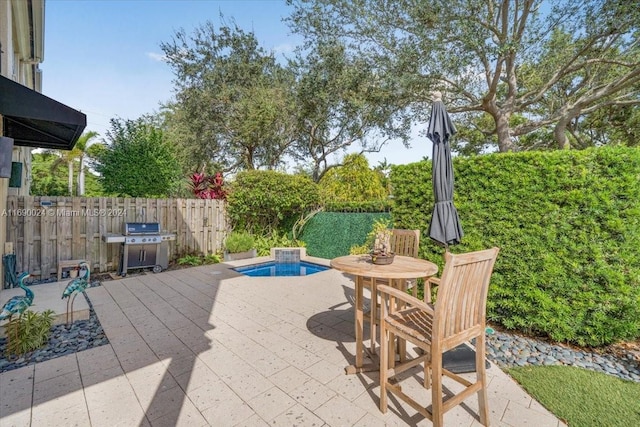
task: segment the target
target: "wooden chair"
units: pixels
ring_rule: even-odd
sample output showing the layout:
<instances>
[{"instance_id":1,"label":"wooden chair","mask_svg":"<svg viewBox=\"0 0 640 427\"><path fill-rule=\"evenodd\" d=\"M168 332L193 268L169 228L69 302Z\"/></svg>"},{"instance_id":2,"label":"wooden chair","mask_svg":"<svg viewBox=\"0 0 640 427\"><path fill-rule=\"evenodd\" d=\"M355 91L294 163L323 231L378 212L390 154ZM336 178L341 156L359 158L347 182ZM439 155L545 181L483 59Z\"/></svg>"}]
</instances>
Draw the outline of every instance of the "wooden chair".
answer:
<instances>
[{"instance_id":1,"label":"wooden chair","mask_svg":"<svg viewBox=\"0 0 640 427\"><path fill-rule=\"evenodd\" d=\"M416 258L418 257L419 242L420 230L392 229L392 235L390 243L391 245L391 251L398 255L404 256L408 256Z\"/></svg>"},{"instance_id":2,"label":"wooden chair","mask_svg":"<svg viewBox=\"0 0 640 427\"><path fill-rule=\"evenodd\" d=\"M377 290L385 297L382 306L380 365L380 409L384 414L387 410L387 392L391 392L406 402L428 419L437 427L442 426L444 413L459 404L474 393L478 394L480 423L489 426L489 412L487 404L485 354L486 301L490 278L499 249L493 249L457 255L445 253L446 262L442 275L435 305L424 302L390 286L380 285ZM476 381L473 383L443 368L442 363L442 353L472 339L476 338ZM423 407L403 392L399 384L390 382L391 378L424 361L424 387L431 388L432 401L431 410ZM423 350L424 354L395 367L395 348L394 341L396 336L413 344ZM442 374L466 386L463 391L443 401ZM394 310L400 300L404 305L402 309Z\"/></svg>"},{"instance_id":3,"label":"wooden chair","mask_svg":"<svg viewBox=\"0 0 640 427\"><path fill-rule=\"evenodd\" d=\"M418 258L420 230L394 229L392 231L391 245L391 249L395 254L403 256L409 256L414 258ZM417 281L409 281L407 284L407 288L412 288L414 297L417 297Z\"/></svg>"},{"instance_id":4,"label":"wooden chair","mask_svg":"<svg viewBox=\"0 0 640 427\"><path fill-rule=\"evenodd\" d=\"M407 256L415 258L418 258L419 242L420 230L396 229L392 229L392 234L390 242L390 250L395 254L401 256ZM417 294L417 286L413 292L415 297ZM370 287L370 283L365 282L365 287ZM380 281L377 283L386 284L388 282Z\"/></svg>"}]
</instances>

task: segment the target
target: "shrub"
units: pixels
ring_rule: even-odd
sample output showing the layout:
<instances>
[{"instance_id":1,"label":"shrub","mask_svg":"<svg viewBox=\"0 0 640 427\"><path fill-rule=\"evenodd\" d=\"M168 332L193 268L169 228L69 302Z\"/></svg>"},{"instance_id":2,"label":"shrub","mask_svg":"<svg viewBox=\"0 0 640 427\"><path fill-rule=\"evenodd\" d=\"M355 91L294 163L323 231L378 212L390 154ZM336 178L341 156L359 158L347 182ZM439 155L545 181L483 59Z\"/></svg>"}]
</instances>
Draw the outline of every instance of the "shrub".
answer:
<instances>
[{"instance_id":1,"label":"shrub","mask_svg":"<svg viewBox=\"0 0 640 427\"><path fill-rule=\"evenodd\" d=\"M234 229L244 229L256 234L268 234L273 230L290 230L296 220L306 212L317 206L319 202L318 187L312 180L305 176L299 175L290 175L273 171L254 171L239 172L230 188L230 192L228 196L227 213Z\"/></svg>"},{"instance_id":2,"label":"shrub","mask_svg":"<svg viewBox=\"0 0 640 427\"><path fill-rule=\"evenodd\" d=\"M382 217L374 221L370 231L367 235L365 242L361 245L353 245L350 249L349 253L353 255L357 255L366 254L370 253L374 246L375 240L378 233L384 232L389 229L390 223L390 218L386 217Z\"/></svg>"},{"instance_id":3,"label":"shrub","mask_svg":"<svg viewBox=\"0 0 640 427\"><path fill-rule=\"evenodd\" d=\"M189 177L190 181L190 187L191 191L196 198L203 199L216 199L225 200L227 195L225 190L223 177L221 171L212 176L208 176L203 173L194 173Z\"/></svg>"},{"instance_id":4,"label":"shrub","mask_svg":"<svg viewBox=\"0 0 640 427\"><path fill-rule=\"evenodd\" d=\"M267 235L261 236L257 236L255 245L258 256L266 256L270 255L270 249L276 247L305 247L305 242L296 239L292 239L285 233L281 234L275 231Z\"/></svg>"},{"instance_id":5,"label":"shrub","mask_svg":"<svg viewBox=\"0 0 640 427\"><path fill-rule=\"evenodd\" d=\"M221 259L219 255L214 253L203 256L195 254L188 254L178 259L177 264L182 265L197 266L205 264L211 264L220 263Z\"/></svg>"},{"instance_id":6,"label":"shrub","mask_svg":"<svg viewBox=\"0 0 640 427\"><path fill-rule=\"evenodd\" d=\"M625 339L637 339L640 335L640 253L637 248L640 237L640 151L634 148L607 147L580 151L565 151L500 154L454 159L455 181L455 201L465 234L460 245L451 248L452 252L464 252L499 246L501 251L495 266L488 302L488 319L511 329L548 336L555 340L586 345L602 345ZM391 179L394 190L393 218L395 227L427 230L433 204L430 162L392 167ZM421 241L420 256L442 265L442 248L427 239Z\"/></svg>"},{"instance_id":7,"label":"shrub","mask_svg":"<svg viewBox=\"0 0 640 427\"><path fill-rule=\"evenodd\" d=\"M240 232L234 231L229 234L226 238L224 243L226 251L230 253L236 253L248 251L255 247L255 241L253 235L246 232Z\"/></svg>"},{"instance_id":8,"label":"shrub","mask_svg":"<svg viewBox=\"0 0 640 427\"><path fill-rule=\"evenodd\" d=\"M345 156L342 165L330 168L319 181L321 198L324 203L330 202L345 203L362 202L381 201L385 200L388 196L387 190L383 184L382 180L383 176L377 171L370 168L368 161L363 154L350 154Z\"/></svg>"},{"instance_id":9,"label":"shrub","mask_svg":"<svg viewBox=\"0 0 640 427\"><path fill-rule=\"evenodd\" d=\"M27 310L20 316L11 320L10 322L6 324L5 331L8 341L5 351L7 356L17 355L21 355L39 348L46 344L48 340L53 322L54 314L53 310L47 310L41 313L37 313L30 310Z\"/></svg>"},{"instance_id":10,"label":"shrub","mask_svg":"<svg viewBox=\"0 0 640 427\"><path fill-rule=\"evenodd\" d=\"M206 264L214 264L219 263L221 262L221 258L219 254L212 254L214 253L206 255L203 259L203 263Z\"/></svg>"},{"instance_id":11,"label":"shrub","mask_svg":"<svg viewBox=\"0 0 640 427\"><path fill-rule=\"evenodd\" d=\"M147 117L142 117L136 120L111 119L111 128L106 135L108 143L99 153L93 166L100 175L100 181L106 193L126 197L165 197L175 193L183 180L180 165L177 159L178 150L175 145L170 143L162 129L154 124L152 120Z\"/></svg>"},{"instance_id":12,"label":"shrub","mask_svg":"<svg viewBox=\"0 0 640 427\"><path fill-rule=\"evenodd\" d=\"M188 254L183 257L178 259L178 264L183 265L197 266L202 264L202 260L200 256Z\"/></svg>"}]
</instances>

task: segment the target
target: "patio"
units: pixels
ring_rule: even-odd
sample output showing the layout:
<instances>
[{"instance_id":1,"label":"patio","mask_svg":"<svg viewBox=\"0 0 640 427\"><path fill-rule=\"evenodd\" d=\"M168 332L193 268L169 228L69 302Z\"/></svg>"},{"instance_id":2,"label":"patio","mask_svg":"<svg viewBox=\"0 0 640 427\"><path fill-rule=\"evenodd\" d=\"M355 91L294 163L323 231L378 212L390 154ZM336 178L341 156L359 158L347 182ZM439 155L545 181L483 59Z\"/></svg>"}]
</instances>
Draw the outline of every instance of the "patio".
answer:
<instances>
[{"instance_id":1,"label":"patio","mask_svg":"<svg viewBox=\"0 0 640 427\"><path fill-rule=\"evenodd\" d=\"M128 277L120 280L103 282L103 286L86 290L111 344L0 374L0 424L15 426L75 425L88 426L169 426L244 425L315 426L386 425L432 425L416 415L416 411L391 399L388 414L378 411L377 373L345 376L344 367L352 362L355 352L353 310L353 281L334 269L303 277L249 278L232 271L228 267L254 263L256 259ZM565 425L535 401L495 365L488 370L491 425L508 426L557 426ZM474 397L445 415L445 425L472 426L480 425L474 415L478 405ZM307 258L312 261L328 265L328 260ZM418 381L407 386L421 387Z\"/></svg>"}]
</instances>

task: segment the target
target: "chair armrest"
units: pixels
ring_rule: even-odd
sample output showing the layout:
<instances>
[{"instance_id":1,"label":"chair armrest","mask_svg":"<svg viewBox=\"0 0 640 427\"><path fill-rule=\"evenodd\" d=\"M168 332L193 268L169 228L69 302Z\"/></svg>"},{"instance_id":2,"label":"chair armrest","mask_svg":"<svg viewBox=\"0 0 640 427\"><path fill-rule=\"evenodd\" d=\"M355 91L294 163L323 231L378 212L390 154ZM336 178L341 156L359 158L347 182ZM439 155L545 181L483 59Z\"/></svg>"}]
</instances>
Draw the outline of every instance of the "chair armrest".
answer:
<instances>
[{"instance_id":1,"label":"chair armrest","mask_svg":"<svg viewBox=\"0 0 640 427\"><path fill-rule=\"evenodd\" d=\"M402 291L387 285L378 285L377 290L382 293L397 298L410 305L418 308L431 314L434 314L434 310L429 304L425 303L418 299Z\"/></svg>"},{"instance_id":2,"label":"chair armrest","mask_svg":"<svg viewBox=\"0 0 640 427\"><path fill-rule=\"evenodd\" d=\"M424 297L425 303L430 303L432 302L431 293L432 289L432 285L436 286L440 285L441 281L441 279L436 277L431 276L425 279L424 290Z\"/></svg>"},{"instance_id":3,"label":"chair armrest","mask_svg":"<svg viewBox=\"0 0 640 427\"><path fill-rule=\"evenodd\" d=\"M430 284L432 284L437 286L440 285L441 281L441 279L436 277L429 277L425 280Z\"/></svg>"}]
</instances>

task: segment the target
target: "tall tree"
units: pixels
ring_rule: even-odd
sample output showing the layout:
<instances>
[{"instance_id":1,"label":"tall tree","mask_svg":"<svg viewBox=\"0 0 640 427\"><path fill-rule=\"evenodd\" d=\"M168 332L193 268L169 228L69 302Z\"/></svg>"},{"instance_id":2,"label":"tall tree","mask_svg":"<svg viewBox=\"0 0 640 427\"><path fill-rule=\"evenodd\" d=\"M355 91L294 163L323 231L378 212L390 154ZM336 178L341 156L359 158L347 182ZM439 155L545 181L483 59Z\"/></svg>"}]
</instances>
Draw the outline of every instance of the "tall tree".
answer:
<instances>
[{"instance_id":1,"label":"tall tree","mask_svg":"<svg viewBox=\"0 0 640 427\"><path fill-rule=\"evenodd\" d=\"M76 151L76 157L79 163L79 170L77 180L77 195L82 197L85 193L85 162L87 154L87 150L89 147L89 141L98 135L98 133L93 131L85 133L80 137L75 146L72 152Z\"/></svg>"},{"instance_id":2,"label":"tall tree","mask_svg":"<svg viewBox=\"0 0 640 427\"><path fill-rule=\"evenodd\" d=\"M494 134L499 151L519 150L518 137L548 126L555 126L554 136L559 147L566 147L567 124L577 117L598 109L638 103L638 84L640 80L640 60L638 38L639 10L636 3L611 0L550 0L459 0L403 1L365 0L355 2L340 0L288 0L295 8L290 20L292 27L305 36L309 46L339 37L354 54L364 57L379 75L395 80L406 101L420 109L414 110L415 119L424 119L427 110L424 106L432 89L445 92L450 113L465 113L472 120L485 113L491 118L493 127L478 129L488 137ZM553 90L564 90L565 98L553 109L539 107ZM551 55L558 32L571 37L555 55ZM535 74L526 74L527 65L537 69ZM514 115L520 115L516 125L511 124Z\"/></svg>"},{"instance_id":3,"label":"tall tree","mask_svg":"<svg viewBox=\"0 0 640 427\"><path fill-rule=\"evenodd\" d=\"M168 106L170 137L177 137L197 169L213 164L217 170L230 171L261 168L274 169L281 166L283 157L293 141L292 100L293 75L277 63L274 56L260 47L254 33L243 31L235 25L220 27L217 32L212 22L207 22L189 35L183 30L177 31L170 42L160 44L175 75L175 102Z\"/></svg>"},{"instance_id":4,"label":"tall tree","mask_svg":"<svg viewBox=\"0 0 640 427\"><path fill-rule=\"evenodd\" d=\"M396 93L393 87L379 79L365 60L361 58L350 57L345 48L338 40L321 41L310 50L298 50L295 60L290 61L289 65L297 74L296 91L296 112L297 134L295 149L292 154L296 160L310 164L314 181L318 182L326 171L336 164L329 162L336 153L343 152L355 145L359 147L361 153L378 152L386 142L393 138L400 138L406 145L410 130L410 119L402 114L402 109L398 108L399 100L393 99Z\"/></svg>"},{"instance_id":5,"label":"tall tree","mask_svg":"<svg viewBox=\"0 0 640 427\"><path fill-rule=\"evenodd\" d=\"M107 143L102 147L97 147L92 150L96 158L93 166L101 176L101 182L106 193L120 196L137 197L165 197L173 195L177 191L183 176L181 169L176 157L177 147L167 142L162 131L150 117L143 117L135 120L111 119L111 129L107 132Z\"/></svg>"}]
</instances>

